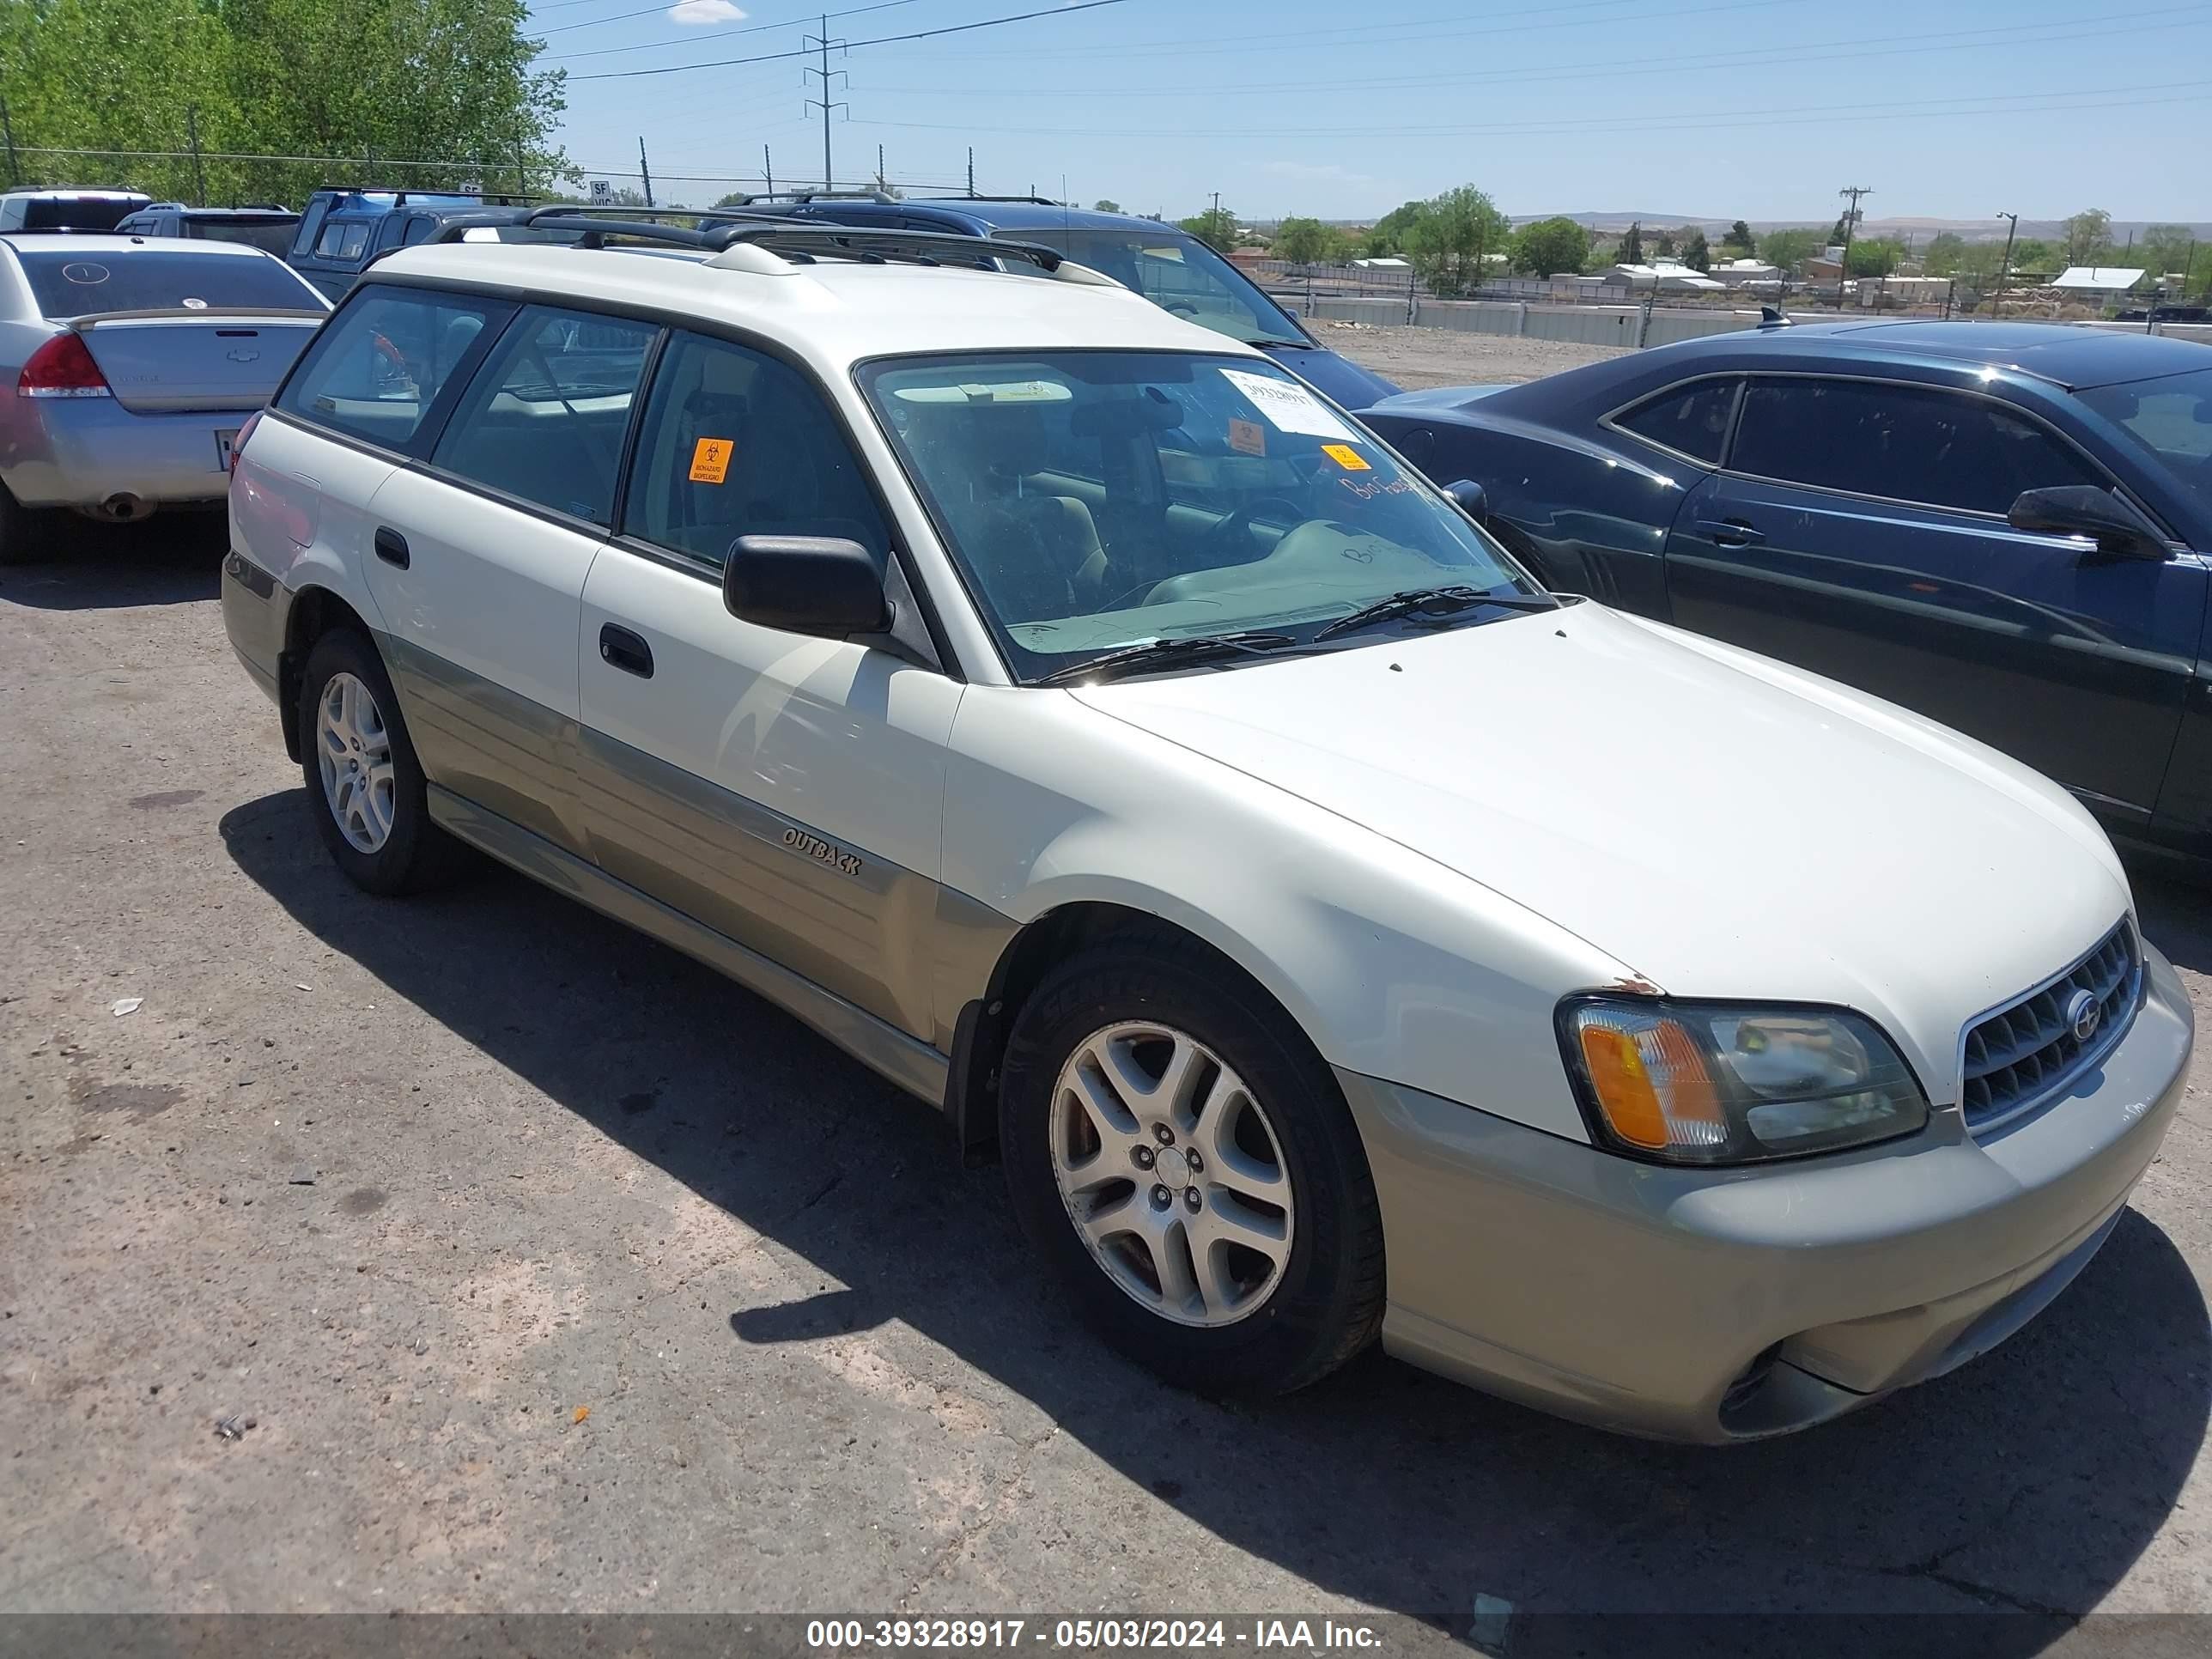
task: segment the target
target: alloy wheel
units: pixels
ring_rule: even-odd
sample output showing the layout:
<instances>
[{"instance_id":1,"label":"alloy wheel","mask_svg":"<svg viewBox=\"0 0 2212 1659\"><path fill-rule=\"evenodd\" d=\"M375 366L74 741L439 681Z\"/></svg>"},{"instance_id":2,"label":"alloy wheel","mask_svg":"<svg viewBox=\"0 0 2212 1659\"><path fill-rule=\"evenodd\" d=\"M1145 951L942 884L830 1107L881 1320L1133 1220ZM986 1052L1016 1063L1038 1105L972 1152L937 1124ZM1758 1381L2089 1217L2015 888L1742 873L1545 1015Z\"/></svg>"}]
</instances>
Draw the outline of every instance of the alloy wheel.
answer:
<instances>
[{"instance_id":1,"label":"alloy wheel","mask_svg":"<svg viewBox=\"0 0 2212 1659\"><path fill-rule=\"evenodd\" d=\"M339 830L349 844L364 854L377 854L391 836L396 808L395 780L390 732L370 688L355 675L343 672L332 676L324 687L317 705L315 745L326 804Z\"/></svg>"}]
</instances>

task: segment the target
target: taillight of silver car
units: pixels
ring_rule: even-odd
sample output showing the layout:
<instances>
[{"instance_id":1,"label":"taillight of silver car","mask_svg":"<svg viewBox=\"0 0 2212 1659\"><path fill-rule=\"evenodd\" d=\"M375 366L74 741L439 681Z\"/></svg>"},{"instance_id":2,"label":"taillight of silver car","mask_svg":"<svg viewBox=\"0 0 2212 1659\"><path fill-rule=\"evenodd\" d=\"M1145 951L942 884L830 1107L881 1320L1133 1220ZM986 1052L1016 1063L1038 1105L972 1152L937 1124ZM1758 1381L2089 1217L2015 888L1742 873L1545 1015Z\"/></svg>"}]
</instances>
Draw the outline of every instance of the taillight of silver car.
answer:
<instances>
[{"instance_id":1,"label":"taillight of silver car","mask_svg":"<svg viewBox=\"0 0 2212 1659\"><path fill-rule=\"evenodd\" d=\"M229 450L228 471L235 474L246 445L264 412L257 410L246 418L232 440Z\"/></svg>"},{"instance_id":2,"label":"taillight of silver car","mask_svg":"<svg viewBox=\"0 0 2212 1659\"><path fill-rule=\"evenodd\" d=\"M80 336L74 332L65 332L50 338L30 355L19 373L16 394L23 398L106 398L112 395L106 380Z\"/></svg>"}]
</instances>

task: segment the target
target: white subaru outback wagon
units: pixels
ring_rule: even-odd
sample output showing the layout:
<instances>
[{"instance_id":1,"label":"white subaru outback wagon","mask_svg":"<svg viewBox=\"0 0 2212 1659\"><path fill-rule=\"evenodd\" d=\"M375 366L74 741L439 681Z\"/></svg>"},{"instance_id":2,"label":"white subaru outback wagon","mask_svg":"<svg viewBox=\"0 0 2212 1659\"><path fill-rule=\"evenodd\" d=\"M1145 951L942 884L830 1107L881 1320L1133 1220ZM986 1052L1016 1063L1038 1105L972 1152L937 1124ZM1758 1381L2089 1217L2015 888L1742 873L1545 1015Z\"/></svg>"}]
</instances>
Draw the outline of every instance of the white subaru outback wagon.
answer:
<instances>
[{"instance_id":1,"label":"white subaru outback wagon","mask_svg":"<svg viewBox=\"0 0 2212 1659\"><path fill-rule=\"evenodd\" d=\"M1798 1429L1967 1361L2017 1330L2071 1282L2112 1229L2176 1111L2193 1033L2184 989L2137 930L2128 884L2103 833L2059 787L1926 720L1743 651L1539 588L1464 509L1285 370L1041 249L953 252L922 235L778 222L699 233L603 228L575 246L422 246L377 264L327 323L239 448L223 606L235 651L277 703L317 828L348 877L380 895L441 879L473 848L710 963L945 1111L964 1149L995 1148L1027 1234L1109 1339L1175 1379L1209 1389L1287 1389L1315 1380L1370 1343L1492 1391L1626 1431L1715 1443Z\"/></svg>"}]
</instances>

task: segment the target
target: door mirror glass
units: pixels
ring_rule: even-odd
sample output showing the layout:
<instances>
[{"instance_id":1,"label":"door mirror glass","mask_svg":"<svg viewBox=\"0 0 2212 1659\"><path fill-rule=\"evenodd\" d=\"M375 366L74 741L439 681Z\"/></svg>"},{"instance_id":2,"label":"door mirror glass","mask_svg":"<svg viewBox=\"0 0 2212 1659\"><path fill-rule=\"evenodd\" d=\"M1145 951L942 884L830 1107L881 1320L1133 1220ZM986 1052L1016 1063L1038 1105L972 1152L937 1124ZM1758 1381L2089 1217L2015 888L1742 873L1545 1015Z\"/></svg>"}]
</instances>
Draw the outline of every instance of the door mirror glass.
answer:
<instances>
[{"instance_id":1,"label":"door mirror glass","mask_svg":"<svg viewBox=\"0 0 2212 1659\"><path fill-rule=\"evenodd\" d=\"M725 606L739 619L784 631L832 638L883 632L891 622L883 576L875 559L860 543L843 538L749 533L737 538L729 547L722 577Z\"/></svg>"},{"instance_id":2,"label":"door mirror glass","mask_svg":"<svg viewBox=\"0 0 2212 1659\"><path fill-rule=\"evenodd\" d=\"M2094 540L2100 552L2130 557L2163 559L2168 551L2164 539L2152 522L2130 502L2110 489L2092 486L2063 486L2025 490L2017 496L2006 516L2014 528L2034 532L2083 536Z\"/></svg>"},{"instance_id":3,"label":"door mirror glass","mask_svg":"<svg viewBox=\"0 0 2212 1659\"><path fill-rule=\"evenodd\" d=\"M1461 479L1448 486L1444 493L1478 524L1486 523L1487 516L1486 492L1482 485L1471 480Z\"/></svg>"}]
</instances>

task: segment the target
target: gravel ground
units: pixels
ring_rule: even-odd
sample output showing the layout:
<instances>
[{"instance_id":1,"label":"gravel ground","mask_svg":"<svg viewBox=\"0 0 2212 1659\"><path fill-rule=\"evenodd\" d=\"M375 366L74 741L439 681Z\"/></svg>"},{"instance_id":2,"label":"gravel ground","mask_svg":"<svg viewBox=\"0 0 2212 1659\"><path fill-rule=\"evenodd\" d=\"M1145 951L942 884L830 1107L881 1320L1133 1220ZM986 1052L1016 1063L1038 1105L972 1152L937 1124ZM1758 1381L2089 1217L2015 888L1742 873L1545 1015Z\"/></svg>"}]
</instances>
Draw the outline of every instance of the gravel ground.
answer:
<instances>
[{"instance_id":1,"label":"gravel ground","mask_svg":"<svg viewBox=\"0 0 2212 1659\"><path fill-rule=\"evenodd\" d=\"M1948 1613L1978 1616L1954 1650L2117 1650L2133 1625L2072 1621L2087 1611L2212 1611L2212 1467L2207 1462L2212 1136L2200 1060L2189 1103L2124 1224L2079 1284L2021 1336L1964 1370L1804 1437L1723 1452L1644 1445L1553 1421L1372 1357L1289 1401L1231 1406L1167 1390L1102 1350L1070 1321L1018 1242L994 1170L963 1171L941 1122L775 1011L677 955L501 872L424 902L377 902L347 887L312 838L272 711L228 655L216 603L218 543L160 524L0 580L0 1610L1000 1612L1398 1611L1467 1631L1480 1595L1514 1603L1516 1655L1573 1647L1539 1615L1566 1612ZM2144 923L2212 1010L2212 902L2146 881ZM1823 1647L1802 1625L1758 1647ZM2192 1651L2203 1626L2152 1627Z\"/></svg>"},{"instance_id":2,"label":"gravel ground","mask_svg":"<svg viewBox=\"0 0 2212 1659\"><path fill-rule=\"evenodd\" d=\"M1523 382L1565 369L1623 355L1620 348L1479 334L1430 327L1388 328L1316 319L1309 325L1320 343L1376 372L1407 391L1459 384Z\"/></svg>"}]
</instances>

